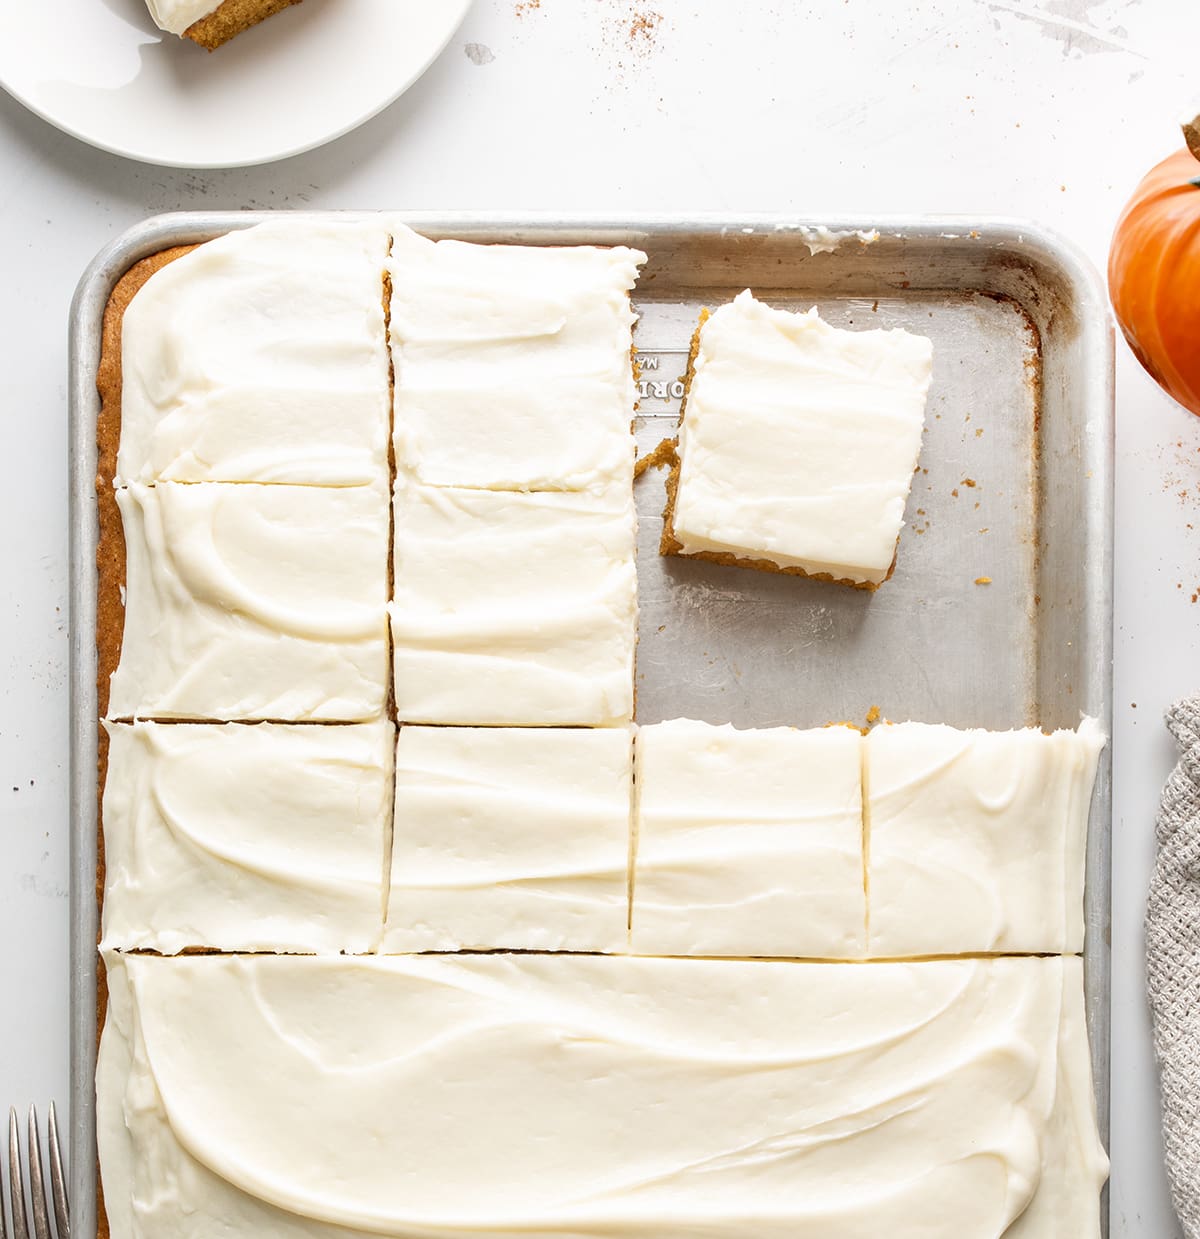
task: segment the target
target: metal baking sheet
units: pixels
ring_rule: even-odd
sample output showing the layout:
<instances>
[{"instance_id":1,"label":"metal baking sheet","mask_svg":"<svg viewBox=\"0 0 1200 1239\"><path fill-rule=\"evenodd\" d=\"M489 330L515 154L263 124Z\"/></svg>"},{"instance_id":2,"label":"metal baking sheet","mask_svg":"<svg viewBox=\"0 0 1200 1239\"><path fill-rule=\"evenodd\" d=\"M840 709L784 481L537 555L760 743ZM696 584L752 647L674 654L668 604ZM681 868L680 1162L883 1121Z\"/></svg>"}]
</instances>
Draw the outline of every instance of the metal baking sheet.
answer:
<instances>
[{"instance_id":1,"label":"metal baking sheet","mask_svg":"<svg viewBox=\"0 0 1200 1239\"><path fill-rule=\"evenodd\" d=\"M1070 245L1025 222L949 218L805 220L785 217L600 219L411 214L403 220L425 234L493 242L634 244L650 255L634 299L641 316L635 336L643 383L636 432L641 453L674 434L689 337L701 307L719 305L747 286L774 306L805 309L814 304L837 326L909 328L933 338L936 362L921 463L908 505L895 576L876 593L657 555L664 495L662 471L650 469L638 480L640 628L637 717L644 723L681 715L744 726L862 721L873 705L887 716L989 727L1075 725L1083 712L1097 717L1111 735L1113 393L1111 332L1099 278ZM99 255L79 284L71 315L72 1100L70 1130L73 1232L82 1239L95 1236L96 842L95 550L96 376L103 309L115 281L138 259L172 245L201 241L268 218L251 212L157 216L127 232ZM1087 875L1087 1006L1101 1130L1108 1137L1111 760L1105 751L1092 804Z\"/></svg>"}]
</instances>

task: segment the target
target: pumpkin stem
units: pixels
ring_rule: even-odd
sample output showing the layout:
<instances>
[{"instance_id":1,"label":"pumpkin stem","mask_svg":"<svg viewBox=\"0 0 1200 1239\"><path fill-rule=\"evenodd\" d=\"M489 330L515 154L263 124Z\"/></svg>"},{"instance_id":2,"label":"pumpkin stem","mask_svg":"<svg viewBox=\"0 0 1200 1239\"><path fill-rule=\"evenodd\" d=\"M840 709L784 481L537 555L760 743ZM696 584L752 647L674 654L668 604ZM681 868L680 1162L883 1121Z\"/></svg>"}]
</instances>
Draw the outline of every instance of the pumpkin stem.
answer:
<instances>
[{"instance_id":1,"label":"pumpkin stem","mask_svg":"<svg viewBox=\"0 0 1200 1239\"><path fill-rule=\"evenodd\" d=\"M1200 113L1189 120L1185 120L1182 125L1184 137L1189 150L1196 159L1200 161Z\"/></svg>"}]
</instances>

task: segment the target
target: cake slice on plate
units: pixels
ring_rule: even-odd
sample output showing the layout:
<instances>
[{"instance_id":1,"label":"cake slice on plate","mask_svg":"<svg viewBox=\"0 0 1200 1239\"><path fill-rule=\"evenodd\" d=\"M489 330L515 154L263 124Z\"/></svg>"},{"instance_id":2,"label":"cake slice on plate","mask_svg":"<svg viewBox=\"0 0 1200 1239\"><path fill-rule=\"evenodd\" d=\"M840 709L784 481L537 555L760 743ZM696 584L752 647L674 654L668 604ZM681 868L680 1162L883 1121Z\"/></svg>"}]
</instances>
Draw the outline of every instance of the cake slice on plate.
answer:
<instances>
[{"instance_id":1,"label":"cake slice on plate","mask_svg":"<svg viewBox=\"0 0 1200 1239\"><path fill-rule=\"evenodd\" d=\"M301 0L147 0L150 13L161 29L188 39L211 51L217 48L244 31Z\"/></svg>"},{"instance_id":2,"label":"cake slice on plate","mask_svg":"<svg viewBox=\"0 0 1200 1239\"><path fill-rule=\"evenodd\" d=\"M678 463L670 475L661 551L774 572L808 576L873 590L892 574L906 502L920 451L932 364L932 342L902 330L844 331L825 323L814 309L802 314L769 308L746 291L702 321L694 338L685 403L678 436Z\"/></svg>"}]
</instances>

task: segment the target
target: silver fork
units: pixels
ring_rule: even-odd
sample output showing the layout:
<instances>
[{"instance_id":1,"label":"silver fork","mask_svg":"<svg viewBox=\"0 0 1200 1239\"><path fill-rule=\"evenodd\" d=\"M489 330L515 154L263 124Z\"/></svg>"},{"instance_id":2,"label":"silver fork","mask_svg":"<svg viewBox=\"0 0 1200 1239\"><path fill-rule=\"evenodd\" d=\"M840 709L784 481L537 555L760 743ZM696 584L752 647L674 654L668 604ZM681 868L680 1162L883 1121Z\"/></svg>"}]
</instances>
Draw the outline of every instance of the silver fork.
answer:
<instances>
[{"instance_id":1,"label":"silver fork","mask_svg":"<svg viewBox=\"0 0 1200 1239\"><path fill-rule=\"evenodd\" d=\"M9 1125L9 1168L12 1239L30 1239L29 1218L31 1215L34 1239L53 1239L48 1209L42 1163L41 1142L36 1111L31 1105L28 1120L28 1149L30 1196L26 1196L16 1111L10 1108ZM48 1117L48 1146L50 1183L57 1239L70 1239L69 1216L55 1106L51 1102ZM0 1175L0 1239L8 1239L5 1217L3 1182Z\"/></svg>"}]
</instances>

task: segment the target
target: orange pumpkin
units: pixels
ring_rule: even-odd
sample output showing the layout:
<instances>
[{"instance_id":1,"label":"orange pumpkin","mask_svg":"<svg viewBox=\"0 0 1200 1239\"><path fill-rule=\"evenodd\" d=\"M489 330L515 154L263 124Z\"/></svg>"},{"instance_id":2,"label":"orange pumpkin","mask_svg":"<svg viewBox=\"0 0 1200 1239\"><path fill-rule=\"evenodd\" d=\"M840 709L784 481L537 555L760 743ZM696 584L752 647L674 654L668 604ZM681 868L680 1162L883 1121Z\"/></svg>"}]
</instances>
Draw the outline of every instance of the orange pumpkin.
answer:
<instances>
[{"instance_id":1,"label":"orange pumpkin","mask_svg":"<svg viewBox=\"0 0 1200 1239\"><path fill-rule=\"evenodd\" d=\"M1142 181L1118 221L1111 246L1108 271L1110 295L1116 316L1129 344L1145 368L1168 393L1193 413L1200 414L1200 119L1183 126L1189 146L1158 164Z\"/></svg>"}]
</instances>

